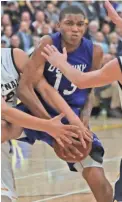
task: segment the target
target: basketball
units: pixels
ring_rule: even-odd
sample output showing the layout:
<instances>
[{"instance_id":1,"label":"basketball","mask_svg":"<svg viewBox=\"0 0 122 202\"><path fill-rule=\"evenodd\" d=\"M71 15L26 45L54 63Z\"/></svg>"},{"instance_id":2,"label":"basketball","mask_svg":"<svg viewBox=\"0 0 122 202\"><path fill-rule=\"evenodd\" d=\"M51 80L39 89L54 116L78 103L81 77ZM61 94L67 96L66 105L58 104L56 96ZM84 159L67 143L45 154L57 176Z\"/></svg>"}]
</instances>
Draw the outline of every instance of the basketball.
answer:
<instances>
[{"instance_id":1,"label":"basketball","mask_svg":"<svg viewBox=\"0 0 122 202\"><path fill-rule=\"evenodd\" d=\"M78 162L86 158L89 154L92 148L92 142L87 142L86 140L86 148L82 148L84 147L80 144L76 146L77 145L71 144L78 149L83 155L84 156L77 155L76 158L74 158L70 156L67 155L65 149L63 149L55 140L54 142L54 146L53 144L54 150L57 156L61 159L66 161L70 163L73 163ZM68 146L69 150L73 153L71 154L75 154L71 151L70 146L66 143L64 143L65 147L66 147ZM64 153L65 155L67 157L64 157Z\"/></svg>"}]
</instances>

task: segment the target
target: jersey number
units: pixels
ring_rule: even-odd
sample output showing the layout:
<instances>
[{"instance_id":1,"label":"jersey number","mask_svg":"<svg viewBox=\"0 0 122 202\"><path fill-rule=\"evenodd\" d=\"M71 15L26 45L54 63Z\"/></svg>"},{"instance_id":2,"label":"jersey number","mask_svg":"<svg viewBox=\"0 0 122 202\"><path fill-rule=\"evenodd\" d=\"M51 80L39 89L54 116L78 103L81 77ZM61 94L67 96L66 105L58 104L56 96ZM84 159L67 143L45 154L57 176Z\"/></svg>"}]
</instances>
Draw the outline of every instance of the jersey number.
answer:
<instances>
[{"instance_id":1,"label":"jersey number","mask_svg":"<svg viewBox=\"0 0 122 202\"><path fill-rule=\"evenodd\" d=\"M62 77L62 73L57 73L56 76L56 80L54 86L54 88L58 91L61 81ZM70 91L65 89L63 92L64 95L70 95L75 92L75 91L77 88L72 82L71 84L72 90Z\"/></svg>"},{"instance_id":2,"label":"jersey number","mask_svg":"<svg viewBox=\"0 0 122 202\"><path fill-rule=\"evenodd\" d=\"M11 92L7 95L6 102L12 102L12 98L14 97L15 93L13 91Z\"/></svg>"}]
</instances>

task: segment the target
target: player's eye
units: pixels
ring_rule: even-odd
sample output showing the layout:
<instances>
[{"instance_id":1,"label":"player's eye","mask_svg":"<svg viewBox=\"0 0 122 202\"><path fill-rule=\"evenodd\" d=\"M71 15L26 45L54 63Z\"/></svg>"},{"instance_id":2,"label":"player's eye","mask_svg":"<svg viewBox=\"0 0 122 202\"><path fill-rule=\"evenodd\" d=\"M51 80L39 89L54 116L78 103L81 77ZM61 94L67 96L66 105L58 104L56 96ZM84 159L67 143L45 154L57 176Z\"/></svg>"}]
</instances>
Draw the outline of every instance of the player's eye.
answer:
<instances>
[{"instance_id":1,"label":"player's eye","mask_svg":"<svg viewBox=\"0 0 122 202\"><path fill-rule=\"evenodd\" d=\"M69 21L65 23L66 25L71 26L73 25L73 22Z\"/></svg>"},{"instance_id":2,"label":"player's eye","mask_svg":"<svg viewBox=\"0 0 122 202\"><path fill-rule=\"evenodd\" d=\"M77 26L80 27L84 25L84 21L82 22L77 23Z\"/></svg>"}]
</instances>

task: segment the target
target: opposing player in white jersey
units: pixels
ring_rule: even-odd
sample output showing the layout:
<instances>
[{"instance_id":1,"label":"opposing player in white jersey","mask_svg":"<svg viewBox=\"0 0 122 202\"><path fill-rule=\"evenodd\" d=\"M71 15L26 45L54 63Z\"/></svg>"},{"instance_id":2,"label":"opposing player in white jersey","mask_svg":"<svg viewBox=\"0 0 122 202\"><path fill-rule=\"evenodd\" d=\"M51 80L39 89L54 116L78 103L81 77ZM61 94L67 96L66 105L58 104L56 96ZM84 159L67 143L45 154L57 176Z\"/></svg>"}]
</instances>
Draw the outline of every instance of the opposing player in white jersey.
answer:
<instances>
[{"instance_id":1,"label":"opposing player in white jersey","mask_svg":"<svg viewBox=\"0 0 122 202\"><path fill-rule=\"evenodd\" d=\"M42 54L48 61L50 63L54 66L58 67L60 70L67 78L70 81L81 89L87 88L98 87L108 84L109 84L114 81L118 81L119 91L120 95L121 105L122 107L122 56L118 56L120 57L114 59L105 65L104 65L102 69L91 72L85 73L78 70L74 68L68 63L67 62L67 53L65 47L62 54L53 46L47 45L45 48L45 52L42 52ZM111 19L118 27L122 28L122 19L116 12L108 0L105 1L105 6L108 12L108 14ZM115 186L115 194L114 199L115 197L115 202L122 202L122 161L121 159L120 172L120 177L116 183Z\"/></svg>"},{"instance_id":2,"label":"opposing player in white jersey","mask_svg":"<svg viewBox=\"0 0 122 202\"><path fill-rule=\"evenodd\" d=\"M14 180L11 166L10 153L9 155L10 147L9 142L5 140L19 137L23 129L18 126L39 130L47 132L55 138L59 144L63 146L62 141L63 140L71 144L71 137L78 137L79 132L79 128L77 126L69 125L64 125L60 122L63 117L62 114L53 119L47 120L42 119L34 117L35 116L28 115L12 107L16 106L17 102L17 98L16 91L19 80L20 74L23 70L22 68L26 61L27 61L28 57L23 51L19 49L15 49L3 48L1 51L1 81L2 103L2 138L1 138L3 142L1 146L1 188L2 202L12 201L16 201L17 196L16 196L14 184ZM42 117L50 118L46 112L42 105ZM17 126L13 125L6 122L7 121L13 123L19 125ZM70 135L70 139L68 139L69 137Z\"/></svg>"}]
</instances>

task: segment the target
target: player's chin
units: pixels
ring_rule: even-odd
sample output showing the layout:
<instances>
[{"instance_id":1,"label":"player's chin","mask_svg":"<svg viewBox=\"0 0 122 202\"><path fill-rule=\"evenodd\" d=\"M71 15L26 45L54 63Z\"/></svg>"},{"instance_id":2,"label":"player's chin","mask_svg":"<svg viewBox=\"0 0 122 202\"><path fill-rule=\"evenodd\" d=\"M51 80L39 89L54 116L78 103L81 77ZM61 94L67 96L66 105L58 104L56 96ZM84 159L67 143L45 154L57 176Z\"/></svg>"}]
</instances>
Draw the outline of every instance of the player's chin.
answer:
<instances>
[{"instance_id":1,"label":"player's chin","mask_svg":"<svg viewBox=\"0 0 122 202\"><path fill-rule=\"evenodd\" d=\"M64 152L66 151L62 152L63 151L63 147L61 150L61 146L55 141L54 142L53 147L56 154L59 158L67 162L72 163L79 162L86 158L89 154L91 151L92 147L92 143L86 142L86 149L83 148L82 145L77 145L77 149L83 154L83 156L77 155L76 157L76 154L74 159L72 156L64 155L66 156L62 155L66 153ZM65 146L67 146L67 143L64 143ZM74 144L73 146L75 146Z\"/></svg>"}]
</instances>

